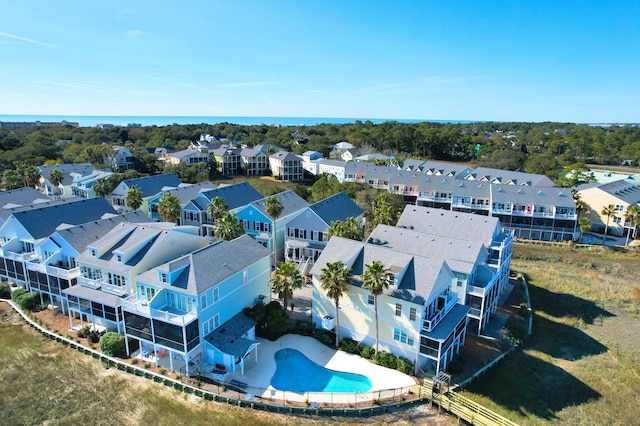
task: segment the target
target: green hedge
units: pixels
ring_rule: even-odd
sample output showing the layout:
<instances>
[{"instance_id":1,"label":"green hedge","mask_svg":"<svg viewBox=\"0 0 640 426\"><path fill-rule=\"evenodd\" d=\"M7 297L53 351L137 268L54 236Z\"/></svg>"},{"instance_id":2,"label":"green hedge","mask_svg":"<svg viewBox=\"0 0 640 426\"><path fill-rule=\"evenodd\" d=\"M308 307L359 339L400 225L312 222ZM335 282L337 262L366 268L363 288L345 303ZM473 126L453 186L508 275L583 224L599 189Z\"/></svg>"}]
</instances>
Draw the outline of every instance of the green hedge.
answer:
<instances>
[{"instance_id":1,"label":"green hedge","mask_svg":"<svg viewBox=\"0 0 640 426\"><path fill-rule=\"evenodd\" d=\"M12 300L23 310L32 310L36 305L38 301L38 293L34 292L29 293L25 288L20 288L13 291L11 295Z\"/></svg>"},{"instance_id":2,"label":"green hedge","mask_svg":"<svg viewBox=\"0 0 640 426\"><path fill-rule=\"evenodd\" d=\"M103 354L110 356L121 356L125 354L126 347L125 342L125 338L124 336L114 332L106 332L100 339L100 348Z\"/></svg>"},{"instance_id":3,"label":"green hedge","mask_svg":"<svg viewBox=\"0 0 640 426\"><path fill-rule=\"evenodd\" d=\"M0 299L10 299L11 295L11 290L10 286L8 282L4 282L0 283Z\"/></svg>"}]
</instances>

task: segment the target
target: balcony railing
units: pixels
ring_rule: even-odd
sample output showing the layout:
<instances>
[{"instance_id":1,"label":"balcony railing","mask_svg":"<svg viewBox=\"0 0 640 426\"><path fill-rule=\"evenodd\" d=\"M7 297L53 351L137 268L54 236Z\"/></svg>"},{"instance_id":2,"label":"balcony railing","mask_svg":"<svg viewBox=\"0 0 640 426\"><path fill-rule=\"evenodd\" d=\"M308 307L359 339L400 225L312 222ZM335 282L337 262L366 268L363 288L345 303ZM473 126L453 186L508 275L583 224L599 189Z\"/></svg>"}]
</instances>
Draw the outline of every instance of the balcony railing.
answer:
<instances>
[{"instance_id":1,"label":"balcony railing","mask_svg":"<svg viewBox=\"0 0 640 426\"><path fill-rule=\"evenodd\" d=\"M439 323L446 315L457 302L457 297L449 294L449 298L446 303L444 307L440 310L430 319L423 321L423 331L428 332L432 332Z\"/></svg>"},{"instance_id":2,"label":"balcony railing","mask_svg":"<svg viewBox=\"0 0 640 426\"><path fill-rule=\"evenodd\" d=\"M188 324L197 318L197 314L195 310L182 314L177 314L169 312L165 310L159 309L151 309L151 314L152 318L161 320L183 326Z\"/></svg>"},{"instance_id":3,"label":"balcony railing","mask_svg":"<svg viewBox=\"0 0 640 426\"><path fill-rule=\"evenodd\" d=\"M134 294L125 298L121 301L123 309L130 312L141 314L147 317L151 317L151 312L147 302L145 301L139 300L135 294Z\"/></svg>"},{"instance_id":4,"label":"balcony railing","mask_svg":"<svg viewBox=\"0 0 640 426\"><path fill-rule=\"evenodd\" d=\"M481 310L477 308L471 308L468 314L468 315L473 317L477 319L480 319L481 317Z\"/></svg>"},{"instance_id":5,"label":"balcony railing","mask_svg":"<svg viewBox=\"0 0 640 426\"><path fill-rule=\"evenodd\" d=\"M128 286L126 285L121 286L110 284L106 282L102 282L101 285L103 291L120 296L126 295L128 292Z\"/></svg>"},{"instance_id":6,"label":"balcony railing","mask_svg":"<svg viewBox=\"0 0 640 426\"><path fill-rule=\"evenodd\" d=\"M487 287L473 286L469 286L468 289L468 294L474 295L475 296L484 297L488 291Z\"/></svg>"},{"instance_id":7,"label":"balcony railing","mask_svg":"<svg viewBox=\"0 0 640 426\"><path fill-rule=\"evenodd\" d=\"M26 263L27 270L35 271L43 273L46 273L46 265L39 263L31 261Z\"/></svg>"},{"instance_id":8,"label":"balcony railing","mask_svg":"<svg viewBox=\"0 0 640 426\"><path fill-rule=\"evenodd\" d=\"M98 289L100 288L102 284L101 280L97 279L90 279L83 276L79 276L78 279L78 284L79 284L86 287L94 289Z\"/></svg>"},{"instance_id":9,"label":"balcony railing","mask_svg":"<svg viewBox=\"0 0 640 426\"><path fill-rule=\"evenodd\" d=\"M80 276L80 268L78 267L67 269L51 265L46 265L46 271L49 275L53 275L61 278L70 279L76 278Z\"/></svg>"},{"instance_id":10,"label":"balcony railing","mask_svg":"<svg viewBox=\"0 0 640 426\"><path fill-rule=\"evenodd\" d=\"M4 250L4 257L11 260L25 262L37 259L39 258L37 252L23 252L19 253L7 250Z\"/></svg>"}]
</instances>

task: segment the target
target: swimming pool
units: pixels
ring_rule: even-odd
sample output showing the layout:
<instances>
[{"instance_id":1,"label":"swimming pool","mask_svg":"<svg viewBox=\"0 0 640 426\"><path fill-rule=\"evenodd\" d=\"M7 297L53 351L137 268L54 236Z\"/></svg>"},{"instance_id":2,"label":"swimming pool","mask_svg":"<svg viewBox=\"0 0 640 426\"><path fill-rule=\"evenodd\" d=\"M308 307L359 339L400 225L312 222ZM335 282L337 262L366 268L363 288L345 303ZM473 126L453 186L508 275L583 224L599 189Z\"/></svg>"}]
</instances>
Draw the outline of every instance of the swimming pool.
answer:
<instances>
[{"instance_id":1,"label":"swimming pool","mask_svg":"<svg viewBox=\"0 0 640 426\"><path fill-rule=\"evenodd\" d=\"M331 370L314 363L298 350L290 348L277 350L274 356L277 368L271 380L271 385L278 390L301 392L365 392L370 390L372 386L370 379L360 374Z\"/></svg>"}]
</instances>

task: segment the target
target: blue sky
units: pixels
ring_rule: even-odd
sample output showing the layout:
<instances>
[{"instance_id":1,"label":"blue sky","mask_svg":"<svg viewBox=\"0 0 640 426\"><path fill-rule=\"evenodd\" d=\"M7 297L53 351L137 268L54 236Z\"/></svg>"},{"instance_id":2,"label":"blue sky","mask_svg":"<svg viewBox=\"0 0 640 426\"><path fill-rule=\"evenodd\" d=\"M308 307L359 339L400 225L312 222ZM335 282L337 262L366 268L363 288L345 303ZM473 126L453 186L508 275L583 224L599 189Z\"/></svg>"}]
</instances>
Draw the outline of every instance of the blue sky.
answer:
<instances>
[{"instance_id":1,"label":"blue sky","mask_svg":"<svg viewBox=\"0 0 640 426\"><path fill-rule=\"evenodd\" d=\"M640 1L429 1L304 1L228 1L224 0L167 2L137 0L100 2L63 0L53 1L18 0L4 3L0 20L0 114L341 117L452 120L612 122L640 122Z\"/></svg>"}]
</instances>

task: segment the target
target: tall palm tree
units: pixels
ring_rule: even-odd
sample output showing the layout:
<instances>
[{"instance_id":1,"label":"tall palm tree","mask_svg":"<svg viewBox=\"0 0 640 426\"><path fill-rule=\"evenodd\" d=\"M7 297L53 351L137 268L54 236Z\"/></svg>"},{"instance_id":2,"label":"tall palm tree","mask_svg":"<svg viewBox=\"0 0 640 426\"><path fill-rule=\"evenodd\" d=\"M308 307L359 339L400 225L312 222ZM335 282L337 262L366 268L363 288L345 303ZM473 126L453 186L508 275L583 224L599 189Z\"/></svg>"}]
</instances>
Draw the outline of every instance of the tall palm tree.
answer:
<instances>
[{"instance_id":1,"label":"tall palm tree","mask_svg":"<svg viewBox=\"0 0 640 426\"><path fill-rule=\"evenodd\" d=\"M36 166L32 165L28 165L25 163L20 163L16 168L17 171L21 178L23 182L25 187L34 187L38 182L41 176L41 175Z\"/></svg>"},{"instance_id":2,"label":"tall palm tree","mask_svg":"<svg viewBox=\"0 0 640 426\"><path fill-rule=\"evenodd\" d=\"M278 262L276 266L275 274L270 278L269 282L272 288L272 292L277 293L279 298L283 300L284 309L286 310L288 306L288 302L293 296L293 291L302 287L304 283L302 275L294 263Z\"/></svg>"},{"instance_id":3,"label":"tall palm tree","mask_svg":"<svg viewBox=\"0 0 640 426\"><path fill-rule=\"evenodd\" d=\"M176 223L181 215L181 208L180 201L175 195L171 193L165 192L160 199L157 206L158 210L158 214L166 221Z\"/></svg>"},{"instance_id":4,"label":"tall palm tree","mask_svg":"<svg viewBox=\"0 0 640 426\"><path fill-rule=\"evenodd\" d=\"M243 227L241 223L236 216L236 215L229 211L227 211L218 221L215 231L216 238L223 240L229 241L239 237L245 233Z\"/></svg>"},{"instance_id":5,"label":"tall palm tree","mask_svg":"<svg viewBox=\"0 0 640 426\"><path fill-rule=\"evenodd\" d=\"M330 226L328 230L328 237L337 236L341 237L355 240L362 241L364 234L363 229L359 221L353 217L349 217L344 221L332 221Z\"/></svg>"},{"instance_id":6,"label":"tall palm tree","mask_svg":"<svg viewBox=\"0 0 640 426\"><path fill-rule=\"evenodd\" d=\"M377 303L377 299L389 286L393 284L394 280L393 274L384 265L381 261L377 260L368 265L365 265L366 269L362 277L362 287L369 290L370 294L374 296L374 306L376 329L376 344L375 351L378 352L378 344L379 336Z\"/></svg>"},{"instance_id":7,"label":"tall palm tree","mask_svg":"<svg viewBox=\"0 0 640 426\"><path fill-rule=\"evenodd\" d=\"M228 207L224 199L220 197L216 196L211 201L208 207L208 211L211 222L217 223L219 219L223 217L226 212L228 211Z\"/></svg>"},{"instance_id":8,"label":"tall palm tree","mask_svg":"<svg viewBox=\"0 0 640 426\"><path fill-rule=\"evenodd\" d=\"M604 235L603 238L603 245L606 245L606 238L608 231L609 222L611 217L615 215L615 206L614 204L610 204L607 206L603 207L600 214L607 217Z\"/></svg>"},{"instance_id":9,"label":"tall palm tree","mask_svg":"<svg viewBox=\"0 0 640 426\"><path fill-rule=\"evenodd\" d=\"M142 205L143 199L143 195L138 186L134 185L129 188L126 194L125 199L126 204L130 207L135 211Z\"/></svg>"},{"instance_id":10,"label":"tall palm tree","mask_svg":"<svg viewBox=\"0 0 640 426\"><path fill-rule=\"evenodd\" d=\"M96 196L106 196L110 194L113 189L107 180L108 179L101 178L103 179L97 179L93 185L93 189Z\"/></svg>"},{"instance_id":11,"label":"tall palm tree","mask_svg":"<svg viewBox=\"0 0 640 426\"><path fill-rule=\"evenodd\" d=\"M18 173L15 170L10 169L3 171L2 178L2 182L6 189L9 190L17 189L22 187L22 180Z\"/></svg>"},{"instance_id":12,"label":"tall palm tree","mask_svg":"<svg viewBox=\"0 0 640 426\"><path fill-rule=\"evenodd\" d=\"M343 265L341 261L327 263L325 267L321 269L320 282L321 280L321 287L326 291L329 298L333 299L335 306L336 330L335 328L336 340L335 346L338 347L340 342L339 331L339 302L342 297L347 291L347 286L351 281L352 278L351 269Z\"/></svg>"},{"instance_id":13,"label":"tall palm tree","mask_svg":"<svg viewBox=\"0 0 640 426\"><path fill-rule=\"evenodd\" d=\"M276 220L280 215L284 208L283 204L281 199L275 195L266 199L266 211L267 215L271 218L273 223L271 235L272 237L273 263L275 266L276 258Z\"/></svg>"},{"instance_id":14,"label":"tall palm tree","mask_svg":"<svg viewBox=\"0 0 640 426\"><path fill-rule=\"evenodd\" d=\"M372 206L373 224L375 226L379 224L394 225L396 219L393 208L390 203L388 198L387 193L383 192L376 196L372 202Z\"/></svg>"},{"instance_id":15,"label":"tall palm tree","mask_svg":"<svg viewBox=\"0 0 640 426\"><path fill-rule=\"evenodd\" d=\"M62 183L64 179L63 173L58 169L55 169L50 172L49 176L49 180L53 186L57 187L56 188L56 192L58 192L54 195L60 195L60 192L59 187Z\"/></svg>"},{"instance_id":16,"label":"tall palm tree","mask_svg":"<svg viewBox=\"0 0 640 426\"><path fill-rule=\"evenodd\" d=\"M639 219L640 219L640 207L635 204L628 206L624 216L627 221L629 221L629 227L626 238L625 247L628 247L629 240L632 228L634 231L634 238L635 236L635 229Z\"/></svg>"},{"instance_id":17,"label":"tall palm tree","mask_svg":"<svg viewBox=\"0 0 640 426\"><path fill-rule=\"evenodd\" d=\"M580 237L578 240L579 242L582 237L582 233L590 231L592 227L592 223L590 219L586 217L583 217L578 219L578 224L580 231Z\"/></svg>"}]
</instances>

